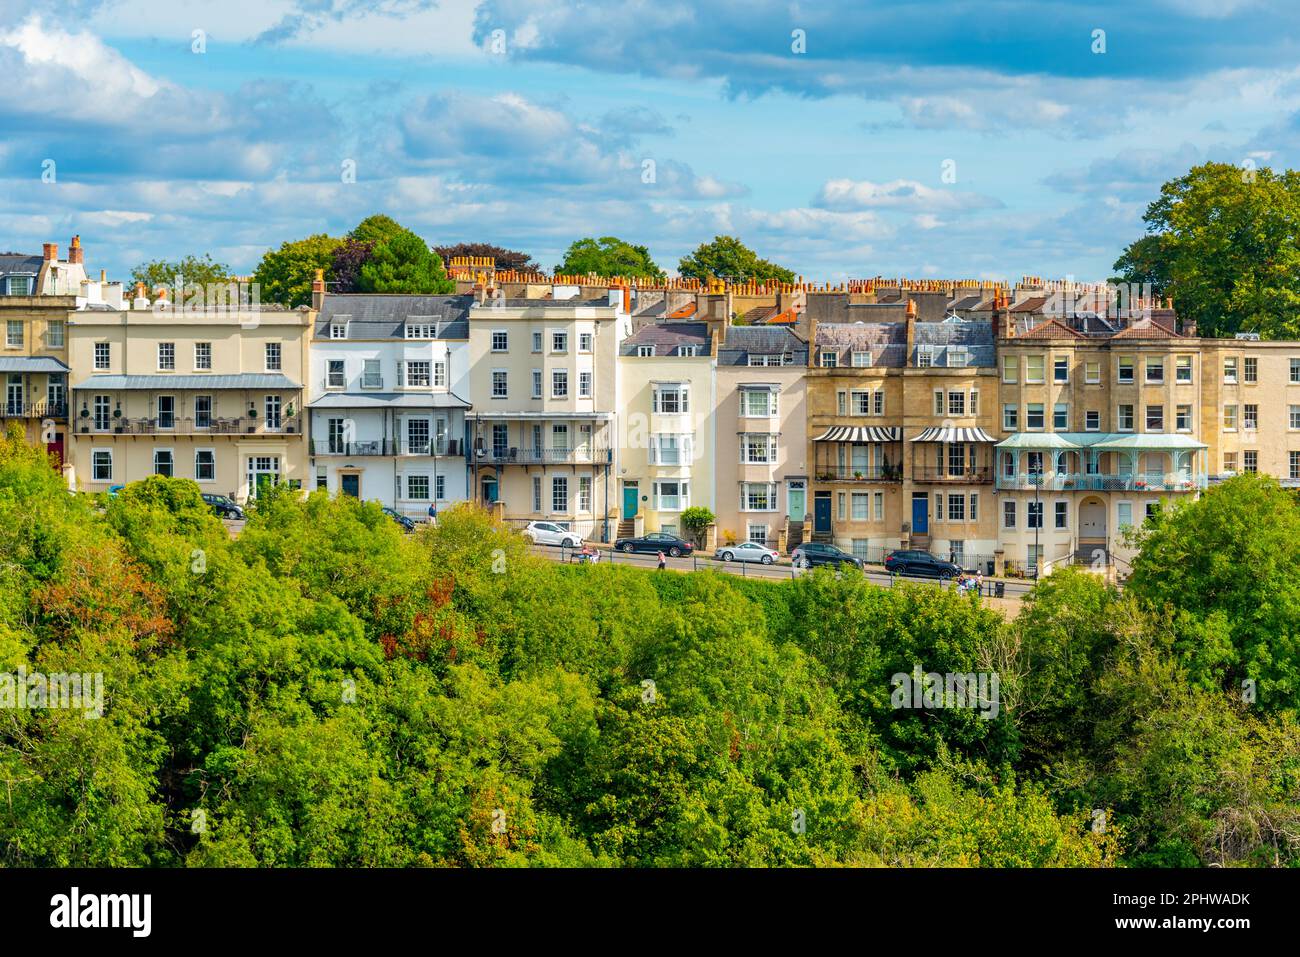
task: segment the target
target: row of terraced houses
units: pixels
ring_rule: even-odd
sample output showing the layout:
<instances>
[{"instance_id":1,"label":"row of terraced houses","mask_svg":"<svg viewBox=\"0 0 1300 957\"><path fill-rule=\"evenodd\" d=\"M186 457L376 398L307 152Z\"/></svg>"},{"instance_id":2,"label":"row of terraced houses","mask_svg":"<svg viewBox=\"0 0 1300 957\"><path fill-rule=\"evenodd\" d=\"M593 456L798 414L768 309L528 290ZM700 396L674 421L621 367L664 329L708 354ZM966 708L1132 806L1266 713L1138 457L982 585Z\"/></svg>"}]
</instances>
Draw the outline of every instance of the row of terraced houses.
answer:
<instances>
[{"instance_id":1,"label":"row of terraced houses","mask_svg":"<svg viewBox=\"0 0 1300 957\"><path fill-rule=\"evenodd\" d=\"M828 540L870 561L899 546L922 548L985 571L1024 573L1068 560L1108 569L1128 558L1123 533L1167 500L1192 495L1236 472L1259 471L1300 486L1300 342L1203 338L1168 305L1133 296L1119 308L1107 287L1026 278L1020 282L866 280L839 285L723 286L672 280L653 284L499 272L489 260L453 260L456 294L436 296L332 294L318 274L310 307L172 305L167 292L90 278L76 236L64 259L52 242L38 255L0 254L3 416L46 445L74 488L94 493L157 473L195 479L203 489L246 501L274 482L372 499L417 518L466 500L486 505L508 521L549 520L599 540L648 531L683 532L682 512L696 505L715 513L708 545L752 539L788 551L806 539Z\"/></svg>"}]
</instances>

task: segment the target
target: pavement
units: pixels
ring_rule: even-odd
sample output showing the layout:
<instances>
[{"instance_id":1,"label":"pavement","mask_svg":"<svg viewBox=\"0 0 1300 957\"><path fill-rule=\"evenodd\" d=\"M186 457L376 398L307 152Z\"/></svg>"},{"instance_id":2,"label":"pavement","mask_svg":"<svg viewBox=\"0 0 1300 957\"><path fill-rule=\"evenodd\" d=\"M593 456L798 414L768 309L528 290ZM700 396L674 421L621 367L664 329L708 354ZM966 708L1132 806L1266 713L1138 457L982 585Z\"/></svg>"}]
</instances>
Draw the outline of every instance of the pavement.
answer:
<instances>
[{"instance_id":1,"label":"pavement","mask_svg":"<svg viewBox=\"0 0 1300 957\"><path fill-rule=\"evenodd\" d=\"M752 562L723 562L708 555L698 554L678 558L666 557L666 567L674 571L687 572L709 569L746 577L785 581L807 574L808 570L800 569L785 561L767 566ZM657 568L657 556L649 553L623 553L608 547L596 546L600 548L600 561L649 569ZM950 583L943 583L933 578L891 575L878 567L868 566L864 573L868 580L883 587L891 587L897 582L925 584L935 587L952 587ZM571 562L576 560L572 550L556 546L535 544L530 547L533 552L558 562ZM1005 599L1018 601L1034 587L1031 582L1007 580L1003 582ZM992 597L994 583L986 579L984 583L984 595Z\"/></svg>"}]
</instances>

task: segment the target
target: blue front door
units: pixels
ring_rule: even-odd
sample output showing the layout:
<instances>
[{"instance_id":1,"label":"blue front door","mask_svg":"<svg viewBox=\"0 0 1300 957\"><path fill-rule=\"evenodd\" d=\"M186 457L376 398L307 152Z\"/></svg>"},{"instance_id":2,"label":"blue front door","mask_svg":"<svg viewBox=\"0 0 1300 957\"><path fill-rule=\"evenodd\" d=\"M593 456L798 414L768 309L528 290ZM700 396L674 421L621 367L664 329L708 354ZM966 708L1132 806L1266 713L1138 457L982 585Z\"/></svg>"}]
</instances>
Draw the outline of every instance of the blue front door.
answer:
<instances>
[{"instance_id":1,"label":"blue front door","mask_svg":"<svg viewBox=\"0 0 1300 957\"><path fill-rule=\"evenodd\" d=\"M636 516L638 509L638 502L639 486L625 485L623 491L623 519L628 520L632 519Z\"/></svg>"},{"instance_id":2,"label":"blue front door","mask_svg":"<svg viewBox=\"0 0 1300 957\"><path fill-rule=\"evenodd\" d=\"M831 532L831 500L829 496L819 497L815 498L814 527L815 531L820 532Z\"/></svg>"},{"instance_id":3,"label":"blue front door","mask_svg":"<svg viewBox=\"0 0 1300 957\"><path fill-rule=\"evenodd\" d=\"M922 534L928 532L928 495L920 495L913 498L912 513L912 529L914 533Z\"/></svg>"}]
</instances>

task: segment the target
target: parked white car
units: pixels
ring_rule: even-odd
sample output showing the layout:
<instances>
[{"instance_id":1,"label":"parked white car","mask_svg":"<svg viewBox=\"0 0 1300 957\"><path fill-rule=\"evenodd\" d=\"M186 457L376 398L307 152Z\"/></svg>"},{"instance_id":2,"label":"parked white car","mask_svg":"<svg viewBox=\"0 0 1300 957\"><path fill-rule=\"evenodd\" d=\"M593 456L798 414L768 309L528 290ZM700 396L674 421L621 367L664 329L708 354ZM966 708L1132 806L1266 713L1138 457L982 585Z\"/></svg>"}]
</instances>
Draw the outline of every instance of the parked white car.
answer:
<instances>
[{"instance_id":1,"label":"parked white car","mask_svg":"<svg viewBox=\"0 0 1300 957\"><path fill-rule=\"evenodd\" d=\"M584 544L581 536L554 523L542 521L532 521L524 528L522 534L535 544L558 545L570 548L580 548Z\"/></svg>"},{"instance_id":2,"label":"parked white car","mask_svg":"<svg viewBox=\"0 0 1300 957\"><path fill-rule=\"evenodd\" d=\"M743 542L735 545L724 546L715 552L715 558L725 562L737 561L744 562L758 562L765 565L771 565L779 559L779 552L753 542Z\"/></svg>"}]
</instances>

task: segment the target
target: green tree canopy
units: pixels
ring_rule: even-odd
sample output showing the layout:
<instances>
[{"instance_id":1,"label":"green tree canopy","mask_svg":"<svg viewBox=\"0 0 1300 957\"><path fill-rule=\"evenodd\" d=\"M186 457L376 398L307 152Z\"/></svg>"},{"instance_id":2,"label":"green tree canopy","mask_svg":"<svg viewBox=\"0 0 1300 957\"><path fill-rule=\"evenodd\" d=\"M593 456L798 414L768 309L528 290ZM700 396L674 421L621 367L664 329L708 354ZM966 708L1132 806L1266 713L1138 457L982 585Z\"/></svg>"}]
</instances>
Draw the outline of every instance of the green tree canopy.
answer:
<instances>
[{"instance_id":1,"label":"green tree canopy","mask_svg":"<svg viewBox=\"0 0 1300 957\"><path fill-rule=\"evenodd\" d=\"M210 284L222 284L231 282L233 277L229 266L213 259L209 253L201 256L187 255L178 260L155 260L139 264L131 272L132 284L143 282L151 294L159 287L166 287L175 302L176 298L174 291L178 278L184 287L197 284L206 288Z\"/></svg>"},{"instance_id":2,"label":"green tree canopy","mask_svg":"<svg viewBox=\"0 0 1300 957\"><path fill-rule=\"evenodd\" d=\"M356 288L361 292L415 294L446 294L454 292L455 283L447 277L441 258L432 251L421 237L410 231L404 230L388 238L377 240L371 250L368 260L360 267Z\"/></svg>"},{"instance_id":3,"label":"green tree canopy","mask_svg":"<svg viewBox=\"0 0 1300 957\"><path fill-rule=\"evenodd\" d=\"M712 242L702 244L692 253L679 261L679 272L683 277L706 281L713 278L734 282L773 280L792 283L796 277L792 271L761 258L736 237L719 235Z\"/></svg>"},{"instance_id":4,"label":"green tree canopy","mask_svg":"<svg viewBox=\"0 0 1300 957\"><path fill-rule=\"evenodd\" d=\"M1269 168L1243 169L1226 163L1206 163L1165 184L1143 216L1149 234L1129 245L1114 266L1124 282L1151 282L1158 293L1171 295L1180 317L1195 320L1201 335L1228 336L1240 331L1254 331L1266 338L1300 338L1300 174L1290 170L1278 174Z\"/></svg>"},{"instance_id":5,"label":"green tree canopy","mask_svg":"<svg viewBox=\"0 0 1300 957\"><path fill-rule=\"evenodd\" d=\"M563 261L555 267L556 274L608 277L647 278L654 279L664 278L664 273L652 259L646 247L631 244L612 236L606 236L599 239L585 238L574 241L567 250Z\"/></svg>"},{"instance_id":6,"label":"green tree canopy","mask_svg":"<svg viewBox=\"0 0 1300 957\"><path fill-rule=\"evenodd\" d=\"M329 281L333 254L343 241L324 234L316 234L301 240L287 241L275 250L267 250L253 275L253 281L260 284L260 296L262 301L294 307L310 304L312 283L317 269L326 271Z\"/></svg>"},{"instance_id":7,"label":"green tree canopy","mask_svg":"<svg viewBox=\"0 0 1300 957\"><path fill-rule=\"evenodd\" d=\"M1155 608L1176 610L1171 626L1182 660L1193 680L1241 695L1243 681L1254 681L1260 707L1296 709L1300 696L1300 516L1294 497L1269 477L1244 473L1211 489L1200 498L1167 505L1136 532L1134 542L1140 547L1126 590Z\"/></svg>"}]
</instances>

